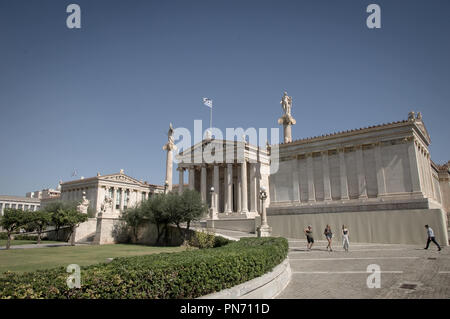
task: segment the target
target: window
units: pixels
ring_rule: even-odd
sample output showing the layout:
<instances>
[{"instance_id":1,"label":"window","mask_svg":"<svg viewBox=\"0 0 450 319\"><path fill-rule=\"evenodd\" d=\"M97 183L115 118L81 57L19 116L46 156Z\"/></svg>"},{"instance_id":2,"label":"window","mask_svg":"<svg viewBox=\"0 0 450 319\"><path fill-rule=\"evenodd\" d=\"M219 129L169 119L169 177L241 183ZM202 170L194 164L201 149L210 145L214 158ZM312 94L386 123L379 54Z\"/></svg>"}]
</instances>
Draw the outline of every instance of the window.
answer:
<instances>
[{"instance_id":1,"label":"window","mask_svg":"<svg viewBox=\"0 0 450 319\"><path fill-rule=\"evenodd\" d=\"M113 188L109 188L108 192L109 196L109 198L111 198L112 200L113 196Z\"/></svg>"},{"instance_id":2,"label":"window","mask_svg":"<svg viewBox=\"0 0 450 319\"><path fill-rule=\"evenodd\" d=\"M10 208L10 204L6 203L8 204L5 204L5 209Z\"/></svg>"},{"instance_id":3,"label":"window","mask_svg":"<svg viewBox=\"0 0 450 319\"><path fill-rule=\"evenodd\" d=\"M146 193L144 192L142 192L142 200L143 202L146 198Z\"/></svg>"},{"instance_id":4,"label":"window","mask_svg":"<svg viewBox=\"0 0 450 319\"><path fill-rule=\"evenodd\" d=\"M24 210L29 210L29 205L24 205Z\"/></svg>"},{"instance_id":5,"label":"window","mask_svg":"<svg viewBox=\"0 0 450 319\"><path fill-rule=\"evenodd\" d=\"M12 204L11 208L14 209L16 209L16 204Z\"/></svg>"},{"instance_id":6,"label":"window","mask_svg":"<svg viewBox=\"0 0 450 319\"><path fill-rule=\"evenodd\" d=\"M22 204L18 204L18 209L23 209L23 205Z\"/></svg>"},{"instance_id":7,"label":"window","mask_svg":"<svg viewBox=\"0 0 450 319\"><path fill-rule=\"evenodd\" d=\"M120 209L120 203L122 194L122 190L120 189L117 190L116 201L116 209Z\"/></svg>"}]
</instances>

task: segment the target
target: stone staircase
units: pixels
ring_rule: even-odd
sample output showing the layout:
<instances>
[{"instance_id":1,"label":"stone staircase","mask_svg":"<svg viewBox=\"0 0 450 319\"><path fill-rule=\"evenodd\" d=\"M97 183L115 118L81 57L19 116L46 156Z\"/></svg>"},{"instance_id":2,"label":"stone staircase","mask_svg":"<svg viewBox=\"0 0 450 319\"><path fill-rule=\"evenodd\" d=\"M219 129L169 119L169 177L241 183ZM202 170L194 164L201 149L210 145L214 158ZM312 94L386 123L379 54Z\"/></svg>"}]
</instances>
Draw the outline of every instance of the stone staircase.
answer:
<instances>
[{"instance_id":1,"label":"stone staircase","mask_svg":"<svg viewBox=\"0 0 450 319\"><path fill-rule=\"evenodd\" d=\"M96 233L94 232L83 238L82 238L75 243L79 244L83 244L92 245L95 237Z\"/></svg>"}]
</instances>

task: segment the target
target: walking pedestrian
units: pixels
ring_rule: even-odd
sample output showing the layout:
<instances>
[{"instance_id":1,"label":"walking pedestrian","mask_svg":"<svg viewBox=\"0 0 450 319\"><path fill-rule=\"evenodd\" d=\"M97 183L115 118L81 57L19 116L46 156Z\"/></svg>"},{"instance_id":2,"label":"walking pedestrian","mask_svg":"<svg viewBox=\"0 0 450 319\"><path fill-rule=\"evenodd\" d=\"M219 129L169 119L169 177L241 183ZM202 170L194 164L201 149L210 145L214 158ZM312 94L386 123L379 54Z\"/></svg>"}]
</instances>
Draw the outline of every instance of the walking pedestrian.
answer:
<instances>
[{"instance_id":1,"label":"walking pedestrian","mask_svg":"<svg viewBox=\"0 0 450 319\"><path fill-rule=\"evenodd\" d=\"M307 249L310 250L312 249L313 243L314 245L313 233L311 225L310 225L304 230L307 240Z\"/></svg>"},{"instance_id":2,"label":"walking pedestrian","mask_svg":"<svg viewBox=\"0 0 450 319\"><path fill-rule=\"evenodd\" d=\"M432 242L438 247L438 251L442 250L440 246L435 239L434 231L432 229L429 225L425 225L425 227L427 230L427 235L428 237L426 247L423 249L428 249L430 242Z\"/></svg>"},{"instance_id":3,"label":"walking pedestrian","mask_svg":"<svg viewBox=\"0 0 450 319\"><path fill-rule=\"evenodd\" d=\"M331 227L328 225L326 225L326 227L324 231L324 234L328 242L327 249L328 252L328 248L330 252L332 252L332 246L331 248L332 242L332 234Z\"/></svg>"},{"instance_id":4,"label":"walking pedestrian","mask_svg":"<svg viewBox=\"0 0 450 319\"><path fill-rule=\"evenodd\" d=\"M346 252L348 252L349 248L349 231L345 225L342 225L342 229L343 243L343 247Z\"/></svg>"}]
</instances>

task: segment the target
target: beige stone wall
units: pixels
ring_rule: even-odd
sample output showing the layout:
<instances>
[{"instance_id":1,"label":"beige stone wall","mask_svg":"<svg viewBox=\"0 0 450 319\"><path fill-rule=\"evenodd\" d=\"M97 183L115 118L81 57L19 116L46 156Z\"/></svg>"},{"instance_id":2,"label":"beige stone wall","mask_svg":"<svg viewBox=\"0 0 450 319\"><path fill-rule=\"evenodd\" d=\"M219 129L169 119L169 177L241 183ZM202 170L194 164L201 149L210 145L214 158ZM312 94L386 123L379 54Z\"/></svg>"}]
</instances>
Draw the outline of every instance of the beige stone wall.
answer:
<instances>
[{"instance_id":1,"label":"beige stone wall","mask_svg":"<svg viewBox=\"0 0 450 319\"><path fill-rule=\"evenodd\" d=\"M323 233L324 229L327 224L331 226L334 236L335 243L339 246L342 239L340 232L343 223L348 227L350 234L350 242L379 243L389 243L408 244L425 245L426 239L426 233L424 225L429 224L434 231L438 242L442 245L448 245L448 240L447 227L445 224L445 212L439 209L420 209L416 210L396 210L382 211L329 213L311 214L273 215L268 216L268 221L273 230L273 235L287 237L305 239L303 230L308 225L312 225L314 233L315 240L325 240Z\"/></svg>"}]
</instances>

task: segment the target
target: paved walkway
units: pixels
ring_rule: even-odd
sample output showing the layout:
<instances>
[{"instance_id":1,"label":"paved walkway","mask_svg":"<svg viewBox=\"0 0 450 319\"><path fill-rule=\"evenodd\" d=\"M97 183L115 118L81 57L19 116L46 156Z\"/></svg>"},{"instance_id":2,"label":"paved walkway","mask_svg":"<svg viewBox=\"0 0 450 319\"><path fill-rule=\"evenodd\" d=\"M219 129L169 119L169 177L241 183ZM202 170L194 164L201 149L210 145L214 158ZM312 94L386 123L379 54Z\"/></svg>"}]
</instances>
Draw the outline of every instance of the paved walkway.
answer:
<instances>
[{"instance_id":1,"label":"paved walkway","mask_svg":"<svg viewBox=\"0 0 450 319\"><path fill-rule=\"evenodd\" d=\"M16 249L27 249L44 248L53 247L70 246L70 243L62 242L61 243L57 243L39 244L33 244L17 245L13 245L9 248L13 250ZM6 248L7 247L4 246L0 247L0 250L6 250Z\"/></svg>"},{"instance_id":2,"label":"paved walkway","mask_svg":"<svg viewBox=\"0 0 450 319\"><path fill-rule=\"evenodd\" d=\"M450 298L450 247L446 246L440 253L437 249L434 245L425 251L422 246L392 244L374 244L350 243L350 252L344 252L340 242L335 242L334 252L327 252L326 247L327 241L316 241L311 251L306 251L306 239L288 239L290 249L288 255L292 271L291 282L278 297L287 299L358 298L398 298L402 299L415 298ZM380 270L380 288L369 288L367 284L368 277L373 273L368 271L368 265L378 265ZM216 233L238 238L256 235L233 231L217 230Z\"/></svg>"}]
</instances>

